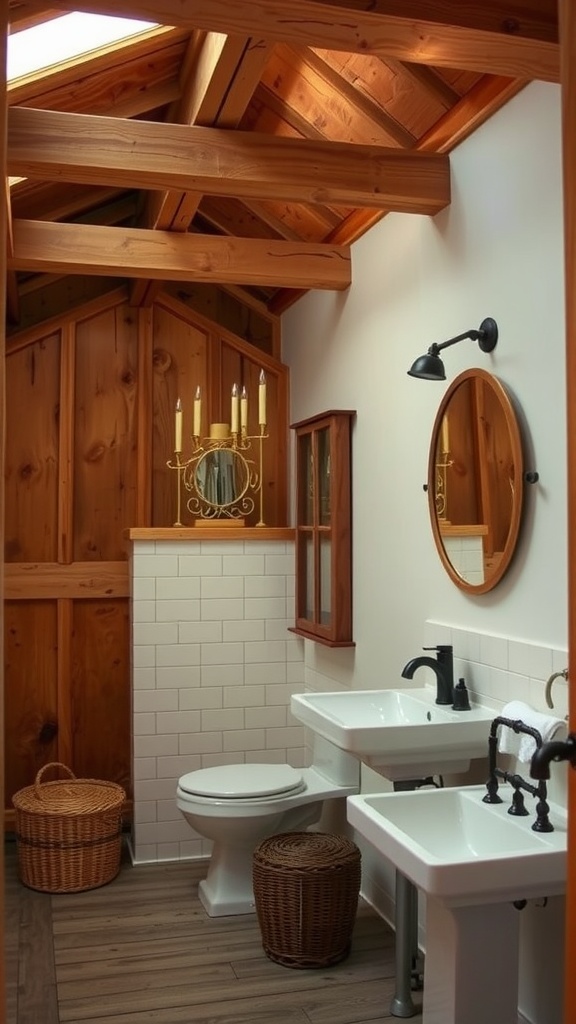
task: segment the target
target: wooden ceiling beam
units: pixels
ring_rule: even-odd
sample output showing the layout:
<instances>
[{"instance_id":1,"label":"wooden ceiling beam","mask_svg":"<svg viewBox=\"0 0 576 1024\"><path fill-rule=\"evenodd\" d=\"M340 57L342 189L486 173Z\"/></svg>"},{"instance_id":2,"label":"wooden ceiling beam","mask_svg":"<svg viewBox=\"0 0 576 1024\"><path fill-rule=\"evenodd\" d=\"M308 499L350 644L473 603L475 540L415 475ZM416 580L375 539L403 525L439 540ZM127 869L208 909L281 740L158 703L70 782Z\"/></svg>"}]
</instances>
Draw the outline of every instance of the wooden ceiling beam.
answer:
<instances>
[{"instance_id":1,"label":"wooden ceiling beam","mask_svg":"<svg viewBox=\"0 0 576 1024\"><path fill-rule=\"evenodd\" d=\"M409 149L413 147L416 141L413 135L388 113L374 100L348 80L345 76L334 69L331 65L312 49L303 47L295 51L300 61L301 67L305 66L327 86L332 104L338 97L338 103L342 105L350 122L362 126L363 119L371 122L379 136L378 141ZM389 139L382 139L383 134Z\"/></svg>"},{"instance_id":2,"label":"wooden ceiling beam","mask_svg":"<svg viewBox=\"0 0 576 1024\"><path fill-rule=\"evenodd\" d=\"M21 271L154 278L162 280L202 281L210 283L315 289L344 290L351 284L351 261L349 247L279 240L243 239L103 226L53 223L15 219L13 223L13 253L8 259L8 269Z\"/></svg>"},{"instance_id":3,"label":"wooden ceiling beam","mask_svg":"<svg viewBox=\"0 0 576 1024\"><path fill-rule=\"evenodd\" d=\"M246 40L226 36L219 33L203 33L201 39L196 35L190 44L195 58L186 62L188 70L183 83L180 103L174 119L180 125L228 128L236 127L257 85L271 47L262 40ZM167 191L155 203L155 214L148 219L151 226L164 229L186 230L193 218L202 197L198 192L188 196Z\"/></svg>"},{"instance_id":4,"label":"wooden ceiling beam","mask_svg":"<svg viewBox=\"0 0 576 1024\"><path fill-rule=\"evenodd\" d=\"M8 112L8 174L43 179L147 189L177 188L183 191L261 200L280 200L350 207L367 207L434 215L450 202L450 176L448 156L379 147L268 136L254 133L126 120L12 107Z\"/></svg>"},{"instance_id":5,"label":"wooden ceiling beam","mask_svg":"<svg viewBox=\"0 0 576 1024\"><path fill-rule=\"evenodd\" d=\"M460 94L454 89L430 67L419 64L389 60L385 62L389 68L398 68L399 70L425 89L427 93L432 95L445 109L449 110L460 100Z\"/></svg>"},{"instance_id":6,"label":"wooden ceiling beam","mask_svg":"<svg viewBox=\"0 0 576 1024\"><path fill-rule=\"evenodd\" d=\"M197 50L196 61L191 67L186 81L182 83L182 93L181 110L175 120L179 123L226 128L236 128L261 77L263 67L273 46L262 38L239 38L211 32L205 34L202 46Z\"/></svg>"},{"instance_id":7,"label":"wooden ceiling beam","mask_svg":"<svg viewBox=\"0 0 576 1024\"><path fill-rule=\"evenodd\" d=\"M278 0L236 0L232 3L221 0L55 0L54 5L64 10L80 10L143 18L165 24L186 26L243 36L258 35L272 40L307 46L392 57L399 60L520 78L559 81L559 50L557 17L554 0L488 0L484 3L464 4L459 0L445 0L440 4L430 4L429 0L352 0Z\"/></svg>"},{"instance_id":8,"label":"wooden ceiling beam","mask_svg":"<svg viewBox=\"0 0 576 1024\"><path fill-rule=\"evenodd\" d=\"M221 128L236 127L256 87L272 45L263 40L241 39L217 33L195 31L192 36L184 64L184 72L182 76L180 104L172 111L176 123L190 125L217 126ZM202 198L201 193L166 191L149 199L146 213L148 225L155 228L185 231L190 227ZM157 284L140 280L132 284L131 301L135 306L151 304L157 291Z\"/></svg>"}]
</instances>

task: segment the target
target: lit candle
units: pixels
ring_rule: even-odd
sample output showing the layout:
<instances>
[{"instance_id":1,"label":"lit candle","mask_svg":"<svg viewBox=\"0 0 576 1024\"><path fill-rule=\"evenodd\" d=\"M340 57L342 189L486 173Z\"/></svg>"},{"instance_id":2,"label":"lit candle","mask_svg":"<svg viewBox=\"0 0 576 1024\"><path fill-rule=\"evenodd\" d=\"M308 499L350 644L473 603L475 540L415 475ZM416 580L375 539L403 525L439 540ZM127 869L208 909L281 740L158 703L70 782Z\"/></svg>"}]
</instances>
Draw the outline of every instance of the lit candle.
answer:
<instances>
[{"instance_id":1,"label":"lit candle","mask_svg":"<svg viewBox=\"0 0 576 1024\"><path fill-rule=\"evenodd\" d=\"M199 437L201 433L201 391L200 386L197 386L193 406L193 434L195 437Z\"/></svg>"},{"instance_id":2,"label":"lit candle","mask_svg":"<svg viewBox=\"0 0 576 1024\"><path fill-rule=\"evenodd\" d=\"M248 421L248 403L246 387L243 385L240 400L240 417L241 433L247 433Z\"/></svg>"},{"instance_id":3,"label":"lit candle","mask_svg":"<svg viewBox=\"0 0 576 1024\"><path fill-rule=\"evenodd\" d=\"M231 434L237 434L238 432L239 403L238 388L236 383L233 384L231 398Z\"/></svg>"},{"instance_id":4,"label":"lit candle","mask_svg":"<svg viewBox=\"0 0 576 1024\"><path fill-rule=\"evenodd\" d=\"M175 416L175 453L182 453L182 406L180 398L178 398L176 403Z\"/></svg>"},{"instance_id":5,"label":"lit candle","mask_svg":"<svg viewBox=\"0 0 576 1024\"><path fill-rule=\"evenodd\" d=\"M264 426L266 423L266 380L263 368L260 372L259 381L258 398L259 420L258 419L259 425Z\"/></svg>"}]
</instances>

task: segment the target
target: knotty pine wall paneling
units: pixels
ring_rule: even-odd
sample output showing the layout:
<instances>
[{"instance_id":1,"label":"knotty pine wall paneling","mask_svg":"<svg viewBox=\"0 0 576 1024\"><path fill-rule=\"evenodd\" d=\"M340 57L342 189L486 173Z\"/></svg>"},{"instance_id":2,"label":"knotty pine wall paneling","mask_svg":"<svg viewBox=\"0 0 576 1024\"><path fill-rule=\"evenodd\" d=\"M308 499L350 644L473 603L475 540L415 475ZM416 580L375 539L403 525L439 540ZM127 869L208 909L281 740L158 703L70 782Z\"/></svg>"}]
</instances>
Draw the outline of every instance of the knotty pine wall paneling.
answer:
<instances>
[{"instance_id":1,"label":"knotty pine wall paneling","mask_svg":"<svg viewBox=\"0 0 576 1024\"><path fill-rule=\"evenodd\" d=\"M117 289L55 319L12 335L7 344L8 438L6 457L6 669L7 763L5 801L7 826L13 826L12 793L32 783L39 768L49 761L64 761L77 775L109 779L125 786L131 799L131 760L128 545L127 532L133 526L172 526L175 518L176 479L165 463L173 455L175 402L180 396L184 411L184 456L190 453L194 393L200 384L203 402L203 434L215 420L229 421L231 384L246 384L250 397L250 432L257 433L258 377L261 366L266 371L270 439L264 443L266 525L286 524L287 368L163 292L149 310L131 308L125 289Z\"/></svg>"},{"instance_id":2,"label":"knotty pine wall paneling","mask_svg":"<svg viewBox=\"0 0 576 1024\"><path fill-rule=\"evenodd\" d=\"M5 805L8 828L14 821L11 798L16 789L32 783L39 768L48 761L63 761L79 776L100 777L119 782L131 790L128 629L129 606L126 531L136 520L138 316L128 306L124 295L117 293L63 318L60 328L37 328L10 339L6 363L9 402L6 471L6 614L5 648L7 739Z\"/></svg>"},{"instance_id":3,"label":"knotty pine wall paneling","mask_svg":"<svg viewBox=\"0 0 576 1024\"><path fill-rule=\"evenodd\" d=\"M164 304L156 303L154 309L153 338L153 450L152 454L153 471L152 526L171 526L176 520L176 473L166 467L167 460L173 459L175 436L175 410L177 398L181 399L183 412L183 460L191 455L191 436L193 424L193 402L197 386L201 389L203 412L202 432L207 431L210 415L210 400L207 382L207 363L211 337L210 326L191 322L192 314L179 303Z\"/></svg>"},{"instance_id":4,"label":"knotty pine wall paneling","mask_svg":"<svg viewBox=\"0 0 576 1024\"><path fill-rule=\"evenodd\" d=\"M130 630L128 601L124 600L102 599L74 601L71 639L72 751L75 770L80 776L116 780L130 792L131 785L130 709L131 705L129 649Z\"/></svg>"},{"instance_id":5,"label":"knotty pine wall paneling","mask_svg":"<svg viewBox=\"0 0 576 1024\"><path fill-rule=\"evenodd\" d=\"M25 600L21 601L6 601L4 605L5 749L5 781L9 807L12 794L33 781L37 772L45 763L59 759L58 732L57 602L52 600Z\"/></svg>"},{"instance_id":6,"label":"knotty pine wall paneling","mask_svg":"<svg viewBox=\"0 0 576 1024\"><path fill-rule=\"evenodd\" d=\"M5 500L5 562L43 562L57 560L58 540L57 516L58 512L59 437L58 426L60 395L60 354L61 334L59 330L9 354L7 362L8 387L6 399Z\"/></svg>"},{"instance_id":7,"label":"knotty pine wall paneling","mask_svg":"<svg viewBox=\"0 0 576 1024\"><path fill-rule=\"evenodd\" d=\"M94 559L113 561L128 556L123 530L136 520L136 494L137 328L137 312L121 305L79 323L76 330L74 420L74 561L86 561Z\"/></svg>"}]
</instances>

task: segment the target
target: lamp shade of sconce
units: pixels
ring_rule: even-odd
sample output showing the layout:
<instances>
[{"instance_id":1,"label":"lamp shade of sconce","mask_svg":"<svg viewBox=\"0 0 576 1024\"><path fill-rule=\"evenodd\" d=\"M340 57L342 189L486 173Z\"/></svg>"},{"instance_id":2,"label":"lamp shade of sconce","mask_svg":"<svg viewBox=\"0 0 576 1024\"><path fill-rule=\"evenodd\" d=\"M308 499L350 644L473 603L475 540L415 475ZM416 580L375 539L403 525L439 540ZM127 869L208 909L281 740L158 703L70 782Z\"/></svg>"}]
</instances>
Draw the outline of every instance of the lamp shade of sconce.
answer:
<instances>
[{"instance_id":1,"label":"lamp shade of sconce","mask_svg":"<svg viewBox=\"0 0 576 1024\"><path fill-rule=\"evenodd\" d=\"M442 381L446 379L445 366L438 352L464 339L470 339L478 342L479 348L484 352L489 353L495 348L498 338L498 328L495 320L491 318L485 318L478 329L470 330L441 343L433 343L426 354L419 356L408 371L409 375L421 379Z\"/></svg>"}]
</instances>

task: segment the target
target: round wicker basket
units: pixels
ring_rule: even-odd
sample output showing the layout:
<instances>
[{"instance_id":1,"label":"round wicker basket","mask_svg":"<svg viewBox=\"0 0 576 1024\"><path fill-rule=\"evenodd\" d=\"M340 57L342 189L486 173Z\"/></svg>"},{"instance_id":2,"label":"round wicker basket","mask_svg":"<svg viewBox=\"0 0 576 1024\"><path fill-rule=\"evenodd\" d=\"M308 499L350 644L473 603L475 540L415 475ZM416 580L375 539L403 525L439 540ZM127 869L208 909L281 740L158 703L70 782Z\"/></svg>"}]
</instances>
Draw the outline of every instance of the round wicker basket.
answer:
<instances>
[{"instance_id":1,"label":"round wicker basket","mask_svg":"<svg viewBox=\"0 0 576 1024\"><path fill-rule=\"evenodd\" d=\"M122 806L126 798L125 790L115 783L89 779L78 779L66 765L55 762L44 765L38 772L34 784L17 791L12 799L16 812L16 832L20 879L29 888L52 893L78 892L104 885L115 877L120 867L122 820ZM69 778L44 782L43 775L53 767L65 771Z\"/></svg>"},{"instance_id":2,"label":"round wicker basket","mask_svg":"<svg viewBox=\"0 0 576 1024\"><path fill-rule=\"evenodd\" d=\"M348 957L357 908L361 874L361 854L357 846L348 838L328 833L291 832L277 834L262 841L253 854L253 882L256 910L261 931L264 950L269 959L291 968L321 968L335 964Z\"/></svg>"}]
</instances>

